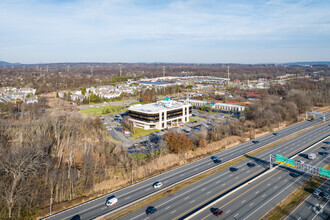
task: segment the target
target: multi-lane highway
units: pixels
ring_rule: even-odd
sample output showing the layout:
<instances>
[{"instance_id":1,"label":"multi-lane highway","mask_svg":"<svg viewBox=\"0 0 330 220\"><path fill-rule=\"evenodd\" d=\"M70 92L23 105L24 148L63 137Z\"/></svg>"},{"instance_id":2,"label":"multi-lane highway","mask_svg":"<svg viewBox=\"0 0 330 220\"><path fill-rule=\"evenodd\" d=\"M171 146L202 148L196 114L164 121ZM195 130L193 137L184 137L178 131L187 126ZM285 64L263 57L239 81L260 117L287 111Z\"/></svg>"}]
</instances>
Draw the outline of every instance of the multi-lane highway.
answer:
<instances>
[{"instance_id":1,"label":"multi-lane highway","mask_svg":"<svg viewBox=\"0 0 330 220\"><path fill-rule=\"evenodd\" d=\"M301 176L295 178L292 176L293 170L286 167L280 167L270 171L266 174L242 188L232 193L228 196L216 203L212 204L212 208L220 208L224 213L222 218L229 219L259 219L285 198L310 177L308 174L301 173ZM330 156L319 156L314 160L309 160L298 156L293 159L300 159L313 166L324 167L330 162ZM208 208L192 218L195 219L215 219L215 217ZM314 153L318 153L322 144L321 143L304 152L304 154Z\"/></svg>"},{"instance_id":2,"label":"multi-lane highway","mask_svg":"<svg viewBox=\"0 0 330 220\"><path fill-rule=\"evenodd\" d=\"M234 166L239 170L235 172L231 172L230 169L226 169L200 181L170 196L149 205L155 207L159 210L148 217L145 212L147 206L123 218L126 219L182 219L187 218L209 204L226 195L233 190L259 175L265 172L268 168L269 154L279 153L288 157L298 153L309 147L319 139L324 137L330 134L330 130L329 123L326 124L312 130L300 136L294 138L287 142L280 144L253 157L250 157ZM209 208L203 212L194 219L200 219L211 213ZM243 206L247 199L243 199L235 205L239 207ZM257 166L250 168L246 165L250 162L254 162ZM263 179L261 178L256 181L254 181L252 185L260 182ZM233 214L233 209L232 208L227 214ZM269 176L269 174L264 174L265 178ZM261 197L262 200L267 198L265 194L265 198ZM251 209L253 207L246 207L247 209ZM268 187L269 182L264 187ZM254 220L259 218L250 218ZM272 195L269 193L268 197ZM239 190L241 195L242 191Z\"/></svg>"},{"instance_id":3,"label":"multi-lane highway","mask_svg":"<svg viewBox=\"0 0 330 220\"><path fill-rule=\"evenodd\" d=\"M326 220L330 219L330 204L329 200L313 194L309 194L303 201L296 206L288 216L287 216L282 220ZM318 189L321 191L326 192L330 194L330 180L326 180Z\"/></svg>"},{"instance_id":4,"label":"multi-lane highway","mask_svg":"<svg viewBox=\"0 0 330 220\"><path fill-rule=\"evenodd\" d=\"M91 219L122 208L126 207L134 202L137 202L147 196L157 193L160 190L154 190L152 186L155 181L162 181L164 185L162 189L171 186L209 169L220 165L215 165L209 158L205 158L177 168L159 175L153 177L132 186L114 192L82 204L46 218L49 219L71 219L73 216L78 215L83 219ZM313 121L304 121L280 130L277 135L271 134L266 135L258 139L259 143L255 144L250 141L221 152L216 155L221 157L222 161L225 162L273 142L279 140L305 128L313 126L321 122L322 118L317 118ZM114 206L110 208L105 206L105 202L107 197L112 195L115 195L118 199L118 203ZM262 160L259 160L260 166L264 166ZM319 134L320 130L314 134L314 136ZM235 181L239 181L241 179L236 177ZM252 172L250 176L253 176Z\"/></svg>"}]
</instances>

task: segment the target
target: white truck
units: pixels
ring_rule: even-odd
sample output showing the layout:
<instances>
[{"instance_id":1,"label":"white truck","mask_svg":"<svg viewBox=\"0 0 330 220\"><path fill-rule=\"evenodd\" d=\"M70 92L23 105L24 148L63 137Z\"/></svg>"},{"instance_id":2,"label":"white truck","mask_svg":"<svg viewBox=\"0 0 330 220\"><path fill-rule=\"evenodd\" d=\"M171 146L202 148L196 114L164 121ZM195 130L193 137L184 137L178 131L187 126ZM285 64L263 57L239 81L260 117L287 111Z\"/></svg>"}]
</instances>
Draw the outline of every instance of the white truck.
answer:
<instances>
[{"instance_id":1,"label":"white truck","mask_svg":"<svg viewBox=\"0 0 330 220\"><path fill-rule=\"evenodd\" d=\"M311 153L308 155L308 159L312 160L316 158L316 154L315 153Z\"/></svg>"}]
</instances>

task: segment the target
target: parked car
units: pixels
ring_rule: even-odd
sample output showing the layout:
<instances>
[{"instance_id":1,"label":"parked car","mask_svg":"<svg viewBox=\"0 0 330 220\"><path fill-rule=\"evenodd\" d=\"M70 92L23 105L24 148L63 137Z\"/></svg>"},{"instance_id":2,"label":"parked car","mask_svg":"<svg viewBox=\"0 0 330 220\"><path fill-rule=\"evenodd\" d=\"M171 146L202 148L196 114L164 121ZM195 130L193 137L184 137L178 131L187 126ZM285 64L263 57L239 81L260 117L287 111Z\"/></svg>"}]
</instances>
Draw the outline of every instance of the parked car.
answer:
<instances>
[{"instance_id":1,"label":"parked car","mask_svg":"<svg viewBox=\"0 0 330 220\"><path fill-rule=\"evenodd\" d=\"M327 199L329 199L329 193L325 192L320 192L319 195L324 198Z\"/></svg>"},{"instance_id":2,"label":"parked car","mask_svg":"<svg viewBox=\"0 0 330 220\"><path fill-rule=\"evenodd\" d=\"M322 192L321 191L317 189L315 190L314 190L313 194L317 196L320 196L318 195Z\"/></svg>"},{"instance_id":3,"label":"parked car","mask_svg":"<svg viewBox=\"0 0 330 220\"><path fill-rule=\"evenodd\" d=\"M159 188L163 185L162 182L157 181L157 182L154 183L153 186L155 189Z\"/></svg>"},{"instance_id":4,"label":"parked car","mask_svg":"<svg viewBox=\"0 0 330 220\"><path fill-rule=\"evenodd\" d=\"M255 163L247 163L247 166L251 168L254 167L255 167Z\"/></svg>"},{"instance_id":5,"label":"parked car","mask_svg":"<svg viewBox=\"0 0 330 220\"><path fill-rule=\"evenodd\" d=\"M146 209L146 213L147 215L155 213L157 210L155 207L151 206L150 206Z\"/></svg>"},{"instance_id":6,"label":"parked car","mask_svg":"<svg viewBox=\"0 0 330 220\"><path fill-rule=\"evenodd\" d=\"M215 209L214 209L212 213L214 214L212 215L219 216L223 214L223 211L217 208Z\"/></svg>"},{"instance_id":7,"label":"parked car","mask_svg":"<svg viewBox=\"0 0 330 220\"><path fill-rule=\"evenodd\" d=\"M114 196L109 197L106 201L106 206L110 207L111 206L115 205L118 201L118 199Z\"/></svg>"}]
</instances>

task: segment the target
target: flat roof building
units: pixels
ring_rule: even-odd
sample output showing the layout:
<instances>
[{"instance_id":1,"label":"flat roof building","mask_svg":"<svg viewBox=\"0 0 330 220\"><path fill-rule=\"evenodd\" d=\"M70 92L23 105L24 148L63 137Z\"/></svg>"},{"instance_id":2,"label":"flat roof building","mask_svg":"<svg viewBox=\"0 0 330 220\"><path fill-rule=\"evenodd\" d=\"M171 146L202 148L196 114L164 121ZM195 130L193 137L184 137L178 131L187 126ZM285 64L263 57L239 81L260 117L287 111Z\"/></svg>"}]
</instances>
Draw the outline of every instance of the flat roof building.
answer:
<instances>
[{"instance_id":1,"label":"flat roof building","mask_svg":"<svg viewBox=\"0 0 330 220\"><path fill-rule=\"evenodd\" d=\"M130 117L130 119L133 123L134 127L137 127L145 129L162 129L170 127L189 122L189 118L192 113L192 106L187 102L183 103L167 99L160 101L155 102L157 103L152 103L143 105L139 104L129 107L128 114Z\"/></svg>"}]
</instances>

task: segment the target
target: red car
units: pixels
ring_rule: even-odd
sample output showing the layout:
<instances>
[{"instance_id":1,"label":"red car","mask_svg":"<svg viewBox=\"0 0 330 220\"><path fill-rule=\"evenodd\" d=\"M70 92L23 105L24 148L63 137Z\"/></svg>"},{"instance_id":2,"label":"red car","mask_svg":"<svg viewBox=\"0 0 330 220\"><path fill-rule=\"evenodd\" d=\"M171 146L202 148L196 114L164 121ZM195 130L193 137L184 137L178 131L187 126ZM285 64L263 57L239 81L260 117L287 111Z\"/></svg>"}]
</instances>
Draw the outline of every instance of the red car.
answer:
<instances>
[{"instance_id":1,"label":"red car","mask_svg":"<svg viewBox=\"0 0 330 220\"><path fill-rule=\"evenodd\" d=\"M224 213L223 212L223 211L219 209L215 209L213 212L213 213L215 216L219 216Z\"/></svg>"}]
</instances>

